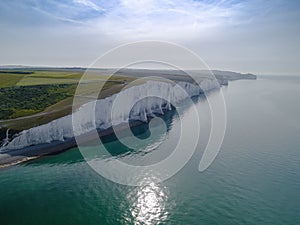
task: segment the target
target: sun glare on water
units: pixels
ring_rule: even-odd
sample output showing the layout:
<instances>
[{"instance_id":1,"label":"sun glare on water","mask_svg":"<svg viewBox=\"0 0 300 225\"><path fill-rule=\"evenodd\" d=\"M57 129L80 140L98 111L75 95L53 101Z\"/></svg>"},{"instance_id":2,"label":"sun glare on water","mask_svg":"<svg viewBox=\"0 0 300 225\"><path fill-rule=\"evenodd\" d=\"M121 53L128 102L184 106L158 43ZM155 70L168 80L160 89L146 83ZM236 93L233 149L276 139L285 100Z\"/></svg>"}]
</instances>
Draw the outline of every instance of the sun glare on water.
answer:
<instances>
[{"instance_id":1,"label":"sun glare on water","mask_svg":"<svg viewBox=\"0 0 300 225\"><path fill-rule=\"evenodd\" d=\"M131 215L130 216L133 223L137 225L142 224L158 224L164 221L168 218L168 212L166 208L167 201L168 197L166 188L162 187L158 184L154 182L145 182L145 184L141 186L134 189L127 197L130 203L129 211Z\"/></svg>"}]
</instances>

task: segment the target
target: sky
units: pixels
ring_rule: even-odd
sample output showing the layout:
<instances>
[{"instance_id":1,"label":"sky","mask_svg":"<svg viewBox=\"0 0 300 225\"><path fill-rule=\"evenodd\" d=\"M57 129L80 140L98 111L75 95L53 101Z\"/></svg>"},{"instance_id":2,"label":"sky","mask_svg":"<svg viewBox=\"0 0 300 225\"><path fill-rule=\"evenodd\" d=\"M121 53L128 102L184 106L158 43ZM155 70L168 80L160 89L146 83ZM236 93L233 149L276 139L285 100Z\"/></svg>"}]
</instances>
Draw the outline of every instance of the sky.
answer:
<instances>
[{"instance_id":1,"label":"sky","mask_svg":"<svg viewBox=\"0 0 300 225\"><path fill-rule=\"evenodd\" d=\"M137 41L152 40L167 41L181 45L190 49L199 55L212 69L229 70L239 72L261 74L300 75L300 1L294 0L248 0L243 1L233 0L103 0L1 0L0 5L0 65L57 66L76 66L87 67L96 59L109 50L123 44Z\"/></svg>"}]
</instances>

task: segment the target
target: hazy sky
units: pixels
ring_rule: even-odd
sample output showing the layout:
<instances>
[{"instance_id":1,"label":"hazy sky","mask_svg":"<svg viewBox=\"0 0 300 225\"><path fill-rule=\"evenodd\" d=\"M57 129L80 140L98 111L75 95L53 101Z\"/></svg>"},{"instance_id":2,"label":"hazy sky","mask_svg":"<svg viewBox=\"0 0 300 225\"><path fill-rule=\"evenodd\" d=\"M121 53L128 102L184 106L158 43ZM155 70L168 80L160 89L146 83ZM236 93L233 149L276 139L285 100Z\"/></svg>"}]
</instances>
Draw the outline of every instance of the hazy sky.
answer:
<instances>
[{"instance_id":1,"label":"hazy sky","mask_svg":"<svg viewBox=\"0 0 300 225\"><path fill-rule=\"evenodd\" d=\"M300 1L286 0L252 0L246 1L204 0L85 0L0 0L0 65L74 66L87 66L108 50L119 45L128 42L147 40L162 40L174 42L189 48L197 53L211 68L261 74L300 74Z\"/></svg>"}]
</instances>

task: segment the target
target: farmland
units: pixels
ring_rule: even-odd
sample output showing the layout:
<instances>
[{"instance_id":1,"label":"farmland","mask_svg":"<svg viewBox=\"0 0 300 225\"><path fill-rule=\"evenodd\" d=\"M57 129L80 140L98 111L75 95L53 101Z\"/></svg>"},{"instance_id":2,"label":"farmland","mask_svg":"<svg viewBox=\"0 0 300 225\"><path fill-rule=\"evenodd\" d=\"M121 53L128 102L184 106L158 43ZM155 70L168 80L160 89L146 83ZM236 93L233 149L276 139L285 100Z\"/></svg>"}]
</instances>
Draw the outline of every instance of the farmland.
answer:
<instances>
[{"instance_id":1,"label":"farmland","mask_svg":"<svg viewBox=\"0 0 300 225\"><path fill-rule=\"evenodd\" d=\"M122 76L114 76L105 82L108 76L97 73L85 77L80 88L76 91L77 86L85 71L67 70L59 70L55 69L43 70L33 69L35 70L0 70L0 127L5 128L2 132L8 128L15 132L26 129L46 123L63 116L71 114L73 105L73 100L74 94L85 96L95 96L98 98L103 98L119 91L126 82L133 80L133 78ZM78 107L91 99L82 98L82 102L78 101L74 108ZM98 96L99 88L103 85L102 92Z\"/></svg>"}]
</instances>

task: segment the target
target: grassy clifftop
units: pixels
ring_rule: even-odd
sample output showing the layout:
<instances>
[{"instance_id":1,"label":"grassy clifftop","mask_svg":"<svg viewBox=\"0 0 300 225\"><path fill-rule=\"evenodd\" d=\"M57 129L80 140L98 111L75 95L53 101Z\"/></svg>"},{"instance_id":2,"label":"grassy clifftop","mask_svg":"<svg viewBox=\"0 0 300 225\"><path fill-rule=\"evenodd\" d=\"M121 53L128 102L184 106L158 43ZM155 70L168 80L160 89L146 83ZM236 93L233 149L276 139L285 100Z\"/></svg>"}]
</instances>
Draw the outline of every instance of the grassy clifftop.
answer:
<instances>
[{"instance_id":1,"label":"grassy clifftop","mask_svg":"<svg viewBox=\"0 0 300 225\"><path fill-rule=\"evenodd\" d=\"M70 114L72 111L73 98L75 91L84 71L51 69L47 70L38 70L40 69L26 70L19 69L17 70L0 70L0 127L7 128L18 131L46 123L63 116ZM108 96L120 90L124 84L134 78L114 76L106 82L107 76L96 72L95 76L86 77L83 86L80 90L82 95L95 95L99 90L99 86L104 85L103 92L99 98ZM82 103L86 102L89 99L83 99Z\"/></svg>"}]
</instances>

